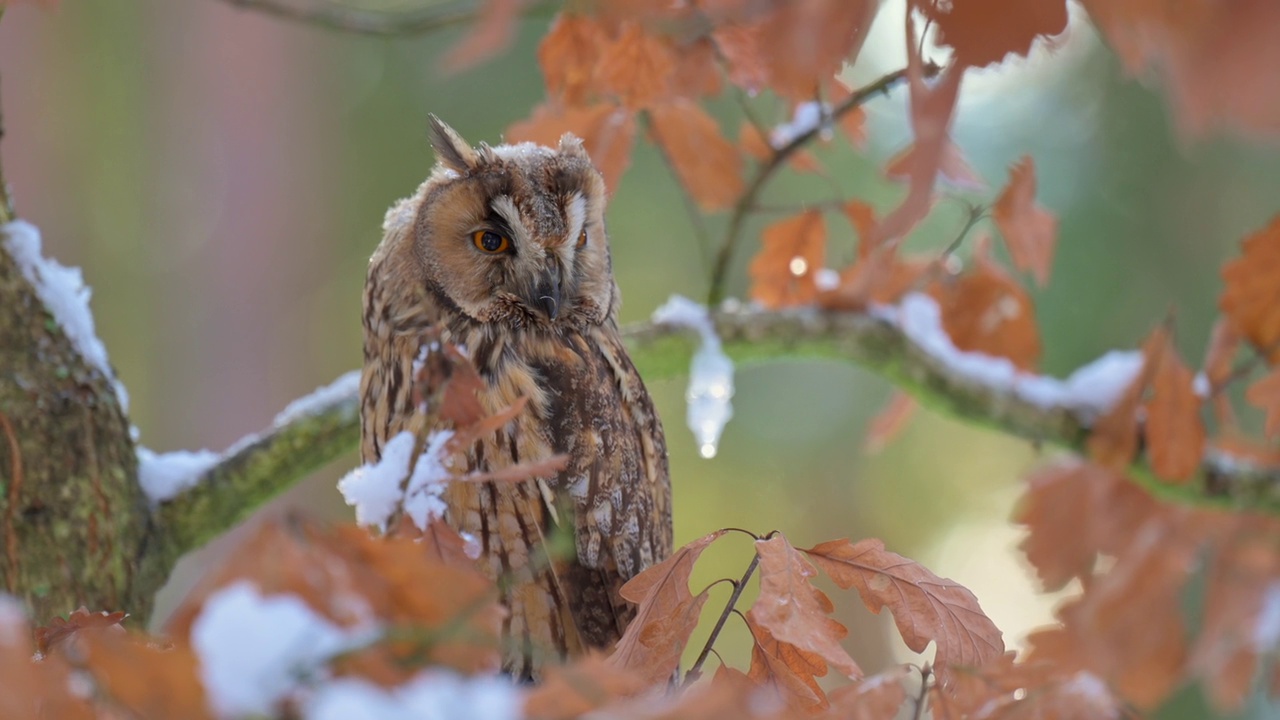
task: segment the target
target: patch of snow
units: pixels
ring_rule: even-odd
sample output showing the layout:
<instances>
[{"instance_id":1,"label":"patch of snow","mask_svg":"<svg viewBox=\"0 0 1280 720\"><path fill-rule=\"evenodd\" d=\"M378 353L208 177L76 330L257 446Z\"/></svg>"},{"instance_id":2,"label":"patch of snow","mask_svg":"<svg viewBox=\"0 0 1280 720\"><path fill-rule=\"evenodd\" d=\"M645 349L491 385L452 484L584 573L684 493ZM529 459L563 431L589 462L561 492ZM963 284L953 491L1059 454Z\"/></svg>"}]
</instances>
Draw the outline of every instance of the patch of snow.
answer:
<instances>
[{"instance_id":1,"label":"patch of snow","mask_svg":"<svg viewBox=\"0 0 1280 720\"><path fill-rule=\"evenodd\" d=\"M0 227L6 246L26 280L32 285L41 301L57 322L68 339L86 362L99 370L114 387L122 411L127 415L129 402L127 390L117 378L108 360L106 348L96 334L94 319L89 307L91 289L84 284L80 268L63 266L55 260L42 256L40 231L27 221L17 220Z\"/></svg>"},{"instance_id":2,"label":"patch of snow","mask_svg":"<svg viewBox=\"0 0 1280 720\"><path fill-rule=\"evenodd\" d=\"M308 720L516 720L521 717L523 700L516 686L507 679L489 676L466 678L447 671L427 671L401 686L385 689L362 679L344 678L328 683L317 691L306 704L303 716Z\"/></svg>"},{"instance_id":3,"label":"patch of snow","mask_svg":"<svg viewBox=\"0 0 1280 720\"><path fill-rule=\"evenodd\" d=\"M1211 384L1207 376L1204 372L1197 372L1193 379L1193 392L1200 398L1207 398L1212 390Z\"/></svg>"},{"instance_id":4,"label":"patch of snow","mask_svg":"<svg viewBox=\"0 0 1280 720\"><path fill-rule=\"evenodd\" d=\"M817 270L814 275L814 283L818 290L823 291L832 291L838 288L840 284L840 276L839 272L833 269L824 267Z\"/></svg>"},{"instance_id":5,"label":"patch of snow","mask_svg":"<svg viewBox=\"0 0 1280 720\"><path fill-rule=\"evenodd\" d=\"M140 445L137 449L139 482L151 503L158 504L169 500L197 484L200 477L221 459L222 455L209 450L187 451L176 451L164 453L157 453Z\"/></svg>"},{"instance_id":6,"label":"patch of snow","mask_svg":"<svg viewBox=\"0 0 1280 720\"><path fill-rule=\"evenodd\" d=\"M20 643L27 644L30 639L30 630L27 625L27 618L24 603L15 596L0 592L0 646L12 646Z\"/></svg>"},{"instance_id":7,"label":"patch of snow","mask_svg":"<svg viewBox=\"0 0 1280 720\"><path fill-rule=\"evenodd\" d=\"M897 324L906 336L932 357L949 367L955 374L982 385L1008 391L1025 401L1044 409L1062 407L1074 411L1086 421L1103 414L1110 409L1141 371L1143 359L1139 351L1112 351L1076 370L1065 380L1022 372L1007 359L958 349L942 326L940 310L934 299L921 293L910 293L897 306L875 308L873 315Z\"/></svg>"},{"instance_id":8,"label":"patch of snow","mask_svg":"<svg viewBox=\"0 0 1280 720\"><path fill-rule=\"evenodd\" d=\"M1096 707L1109 708L1115 706L1115 701L1106 684L1102 679L1095 675L1086 671L1079 671L1063 683L1061 689L1064 693L1077 695L1090 702Z\"/></svg>"},{"instance_id":9,"label":"patch of snow","mask_svg":"<svg viewBox=\"0 0 1280 720\"><path fill-rule=\"evenodd\" d=\"M319 412L350 397L356 397L359 390L361 371L353 370L342 375L330 384L320 387L311 393L289 403L274 419L273 426L277 428L290 423L302 417Z\"/></svg>"},{"instance_id":10,"label":"patch of snow","mask_svg":"<svg viewBox=\"0 0 1280 720\"><path fill-rule=\"evenodd\" d=\"M1268 653L1274 650L1280 639L1280 582L1273 582L1267 588L1264 594L1252 637L1254 648L1261 653Z\"/></svg>"},{"instance_id":11,"label":"patch of snow","mask_svg":"<svg viewBox=\"0 0 1280 720\"><path fill-rule=\"evenodd\" d=\"M377 633L374 626L345 630L321 616L295 595L263 596L252 582L242 580L227 586L210 596L191 628L191 643L199 661L199 672L211 708L217 716L225 718L272 714L277 704L297 689L302 681L322 671L325 662L336 654L367 643Z\"/></svg>"},{"instance_id":12,"label":"patch of snow","mask_svg":"<svg viewBox=\"0 0 1280 720\"><path fill-rule=\"evenodd\" d=\"M451 476L442 455L447 441L453 436L451 431L434 432L428 438L427 447L418 458L410 476L410 463L416 439L411 431L403 431L390 439L383 447L381 458L377 463L367 464L350 471L337 484L348 505L355 506L357 523L366 526L376 526L383 530L397 506L402 503L405 511L420 529L425 529L429 520L442 514L446 507L440 497L446 483Z\"/></svg>"},{"instance_id":13,"label":"patch of snow","mask_svg":"<svg viewBox=\"0 0 1280 720\"><path fill-rule=\"evenodd\" d=\"M732 406L734 366L731 359L724 353L707 309L701 305L681 296L671 296L668 302L653 312L652 319L655 323L687 327L698 331L702 343L692 358L689 383L686 393L687 411L687 423L694 435L703 458L711 458L715 456L723 429L732 416Z\"/></svg>"},{"instance_id":14,"label":"patch of snow","mask_svg":"<svg viewBox=\"0 0 1280 720\"><path fill-rule=\"evenodd\" d=\"M789 144L801 136L822 126L829 123L831 115L831 106L814 101L797 104L794 109L792 118L789 122L781 124L772 129L769 135L769 143L776 150Z\"/></svg>"}]
</instances>

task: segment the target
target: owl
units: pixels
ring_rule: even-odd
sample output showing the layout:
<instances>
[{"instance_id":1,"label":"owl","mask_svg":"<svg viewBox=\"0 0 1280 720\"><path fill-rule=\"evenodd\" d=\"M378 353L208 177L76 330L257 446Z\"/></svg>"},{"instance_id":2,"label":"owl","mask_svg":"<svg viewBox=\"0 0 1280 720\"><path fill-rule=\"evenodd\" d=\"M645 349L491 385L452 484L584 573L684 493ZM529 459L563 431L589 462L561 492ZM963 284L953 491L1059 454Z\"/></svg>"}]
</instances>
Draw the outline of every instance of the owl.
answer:
<instances>
[{"instance_id":1,"label":"owl","mask_svg":"<svg viewBox=\"0 0 1280 720\"><path fill-rule=\"evenodd\" d=\"M433 330L466 352L485 382L479 401L491 413L527 397L526 409L504 427L466 449L467 471L484 472L564 454L569 460L557 474L520 483L454 482L445 490L446 523L479 540L481 566L498 584L509 612L503 626L503 669L520 679L537 680L542 667L593 648L611 648L636 612L618 593L625 581L670 554L672 542L671 493L664 433L652 401L622 343L617 324L620 295L613 276L604 219L606 188L578 138L566 133L555 149L530 143L473 147L432 115L430 137L438 162L416 193L388 210L382 241L371 258L363 298L364 360L360 391L363 461L377 461L387 440L406 428L414 411L411 385L424 331ZM572 533L574 552L569 559L547 547L556 530Z\"/></svg>"}]
</instances>

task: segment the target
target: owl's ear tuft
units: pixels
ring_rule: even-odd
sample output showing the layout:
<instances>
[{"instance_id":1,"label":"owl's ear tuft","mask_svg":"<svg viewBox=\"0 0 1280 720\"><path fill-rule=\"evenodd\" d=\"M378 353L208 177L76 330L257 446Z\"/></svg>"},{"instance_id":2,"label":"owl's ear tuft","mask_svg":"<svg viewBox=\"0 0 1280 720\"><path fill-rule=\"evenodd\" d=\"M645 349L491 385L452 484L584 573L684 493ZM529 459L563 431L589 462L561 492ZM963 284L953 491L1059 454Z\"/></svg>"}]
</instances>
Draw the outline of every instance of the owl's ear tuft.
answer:
<instances>
[{"instance_id":1,"label":"owl's ear tuft","mask_svg":"<svg viewBox=\"0 0 1280 720\"><path fill-rule=\"evenodd\" d=\"M438 160L443 165L463 175L476 167L478 160L477 153L456 131L433 114L428 116L430 123L429 138Z\"/></svg>"},{"instance_id":2,"label":"owl's ear tuft","mask_svg":"<svg viewBox=\"0 0 1280 720\"><path fill-rule=\"evenodd\" d=\"M584 147L582 139L570 132L566 132L561 137L559 141L559 152L565 156L579 158L589 161L589 157Z\"/></svg>"}]
</instances>

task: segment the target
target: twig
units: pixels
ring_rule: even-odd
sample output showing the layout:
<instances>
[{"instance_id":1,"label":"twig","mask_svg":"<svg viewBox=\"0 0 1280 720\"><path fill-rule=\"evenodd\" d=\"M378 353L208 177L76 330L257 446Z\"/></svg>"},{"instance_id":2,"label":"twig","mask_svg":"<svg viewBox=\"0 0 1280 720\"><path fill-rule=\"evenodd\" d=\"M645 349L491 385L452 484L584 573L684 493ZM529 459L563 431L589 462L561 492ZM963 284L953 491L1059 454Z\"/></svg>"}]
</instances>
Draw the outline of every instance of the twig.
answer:
<instances>
[{"instance_id":1,"label":"twig","mask_svg":"<svg viewBox=\"0 0 1280 720\"><path fill-rule=\"evenodd\" d=\"M740 240L746 218L755 208L757 197L776 171L793 155L819 135L826 123L819 123L776 150L767 162L759 166L743 194L735 205L729 221L723 242L717 254L710 281L709 304L714 306L724 298L724 286L734 251ZM877 96L888 92L907 78L907 70L903 69L889 74L854 92L839 105L832 109L828 121L833 122ZM932 63L925 66L925 77L936 75L940 68Z\"/></svg>"},{"instance_id":2,"label":"twig","mask_svg":"<svg viewBox=\"0 0 1280 720\"><path fill-rule=\"evenodd\" d=\"M915 701L915 705L912 717L915 720L921 720L924 716L929 685L932 674L932 668L927 665L924 667L920 668L921 680L921 685Z\"/></svg>"},{"instance_id":3,"label":"twig","mask_svg":"<svg viewBox=\"0 0 1280 720\"><path fill-rule=\"evenodd\" d=\"M235 7L258 12L291 21L343 32L381 36L389 36L421 34L466 23L478 17L481 3L470 0L440 4L433 4L417 9L392 12L349 7L333 2L324 2L312 5L300 5L281 0L222 0ZM523 9L528 11L554 4L546 0L534 0Z\"/></svg>"},{"instance_id":4,"label":"twig","mask_svg":"<svg viewBox=\"0 0 1280 720\"><path fill-rule=\"evenodd\" d=\"M717 638L728 618L735 609L735 605L759 564L759 554L754 554L750 563L741 578L737 583L722 612L714 626L699 656L686 674L683 686L688 687L700 677L702 667L710 653Z\"/></svg>"},{"instance_id":5,"label":"twig","mask_svg":"<svg viewBox=\"0 0 1280 720\"><path fill-rule=\"evenodd\" d=\"M986 215L987 210L986 206L980 205L968 205L968 216L965 223L954 239L943 251L940 255L939 260L944 262L953 254L958 250L969 233Z\"/></svg>"}]
</instances>

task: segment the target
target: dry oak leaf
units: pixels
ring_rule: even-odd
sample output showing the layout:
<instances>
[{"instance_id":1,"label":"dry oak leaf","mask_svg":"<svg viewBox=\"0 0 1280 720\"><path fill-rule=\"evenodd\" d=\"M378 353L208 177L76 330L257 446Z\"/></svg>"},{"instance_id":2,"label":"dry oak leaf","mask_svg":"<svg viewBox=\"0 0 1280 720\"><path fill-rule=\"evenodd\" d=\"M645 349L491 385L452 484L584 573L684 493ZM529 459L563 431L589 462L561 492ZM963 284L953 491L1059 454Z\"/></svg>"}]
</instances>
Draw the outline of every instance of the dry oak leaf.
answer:
<instances>
[{"instance_id":1,"label":"dry oak leaf","mask_svg":"<svg viewBox=\"0 0 1280 720\"><path fill-rule=\"evenodd\" d=\"M84 658L83 667L91 676L96 691L109 700L112 710L123 711L120 716L138 718L189 718L193 720L210 717L204 687L200 677L198 660L192 650L183 643L172 643L162 648L146 637L130 633L110 632L110 628L96 627L78 633L70 642L78 656Z\"/></svg>"},{"instance_id":2,"label":"dry oak leaf","mask_svg":"<svg viewBox=\"0 0 1280 720\"><path fill-rule=\"evenodd\" d=\"M763 23L719 25L713 29L711 36L717 49L727 66L727 73L729 81L750 93L755 93L764 88L768 81L768 71L760 51L760 35Z\"/></svg>"},{"instance_id":3,"label":"dry oak leaf","mask_svg":"<svg viewBox=\"0 0 1280 720\"><path fill-rule=\"evenodd\" d=\"M1220 426L1230 431L1236 427L1236 419L1229 395L1220 391L1230 380L1234 372L1233 362L1244 339L1229 318L1220 315L1215 321L1212 329L1203 364L1205 376L1207 380L1214 412Z\"/></svg>"},{"instance_id":4,"label":"dry oak leaf","mask_svg":"<svg viewBox=\"0 0 1280 720\"><path fill-rule=\"evenodd\" d=\"M1130 76L1162 78L1179 127L1186 134L1203 134L1217 125L1275 137L1280 131L1280 93L1275 93L1274 74L1268 69L1280 66L1280 4L1267 0L1236 0L1227 4L1214 0L1084 0L1083 4L1093 22L1122 61Z\"/></svg>"},{"instance_id":5,"label":"dry oak leaf","mask_svg":"<svg viewBox=\"0 0 1280 720\"><path fill-rule=\"evenodd\" d=\"M1142 369L1124 392L1105 413L1094 422L1086 442L1086 447L1089 458L1100 465L1119 470L1126 468L1136 453L1138 446L1138 434L1137 413L1151 373L1150 355L1143 351L1146 358Z\"/></svg>"},{"instance_id":6,"label":"dry oak leaf","mask_svg":"<svg viewBox=\"0 0 1280 720\"><path fill-rule=\"evenodd\" d=\"M878 223L875 208L868 203L858 200L849 200L840 207L842 211L856 232L858 237L857 254L860 260L866 258L875 248L871 245L876 239L876 227Z\"/></svg>"},{"instance_id":7,"label":"dry oak leaf","mask_svg":"<svg viewBox=\"0 0 1280 720\"><path fill-rule=\"evenodd\" d=\"M1009 54L1027 56L1036 37L1058 35L1066 30L1068 16L1065 0L965 0L958 2L947 0L915 0L914 4L936 25L938 33L937 43L954 49L956 61L967 66L982 67L1000 62Z\"/></svg>"},{"instance_id":8,"label":"dry oak leaf","mask_svg":"<svg viewBox=\"0 0 1280 720\"><path fill-rule=\"evenodd\" d=\"M1276 216L1268 226L1243 240L1241 256L1225 264L1221 270L1225 286L1219 301L1220 309L1252 344L1273 363L1280 361L1280 216Z\"/></svg>"},{"instance_id":9,"label":"dry oak leaf","mask_svg":"<svg viewBox=\"0 0 1280 720\"><path fill-rule=\"evenodd\" d=\"M545 677L526 695L523 717L529 720L558 720L562 718L574 718L605 706L619 699L635 695L651 687L636 675L610 664L605 656L597 652L593 652L566 665L551 665L545 671Z\"/></svg>"},{"instance_id":10,"label":"dry oak leaf","mask_svg":"<svg viewBox=\"0 0 1280 720\"><path fill-rule=\"evenodd\" d=\"M46 657L38 662L34 661L35 646L32 641L32 634L20 600L4 595L0 599L0 717L10 720L89 720L98 716L84 699L68 692L71 682L71 671L63 658L57 655Z\"/></svg>"},{"instance_id":11,"label":"dry oak leaf","mask_svg":"<svg viewBox=\"0 0 1280 720\"><path fill-rule=\"evenodd\" d=\"M1163 479L1178 482L1185 482L1191 479L1199 468L1205 444L1205 430L1199 412L1201 400L1193 389L1193 374L1181 359L1169 333L1160 334L1161 341L1155 348L1160 355L1149 360L1154 365L1151 380L1151 396L1146 405L1146 418L1144 429L1147 451L1153 471Z\"/></svg>"},{"instance_id":12,"label":"dry oak leaf","mask_svg":"<svg viewBox=\"0 0 1280 720\"><path fill-rule=\"evenodd\" d=\"M936 174L955 187L967 190L979 190L985 188L985 183L973 168L956 145L947 139L941 146L937 161ZM931 163L932 159L921 158L922 144L914 143L895 154L886 164L883 171L887 178L900 181L911 181L915 174L925 172L917 168L917 163Z\"/></svg>"},{"instance_id":13,"label":"dry oak leaf","mask_svg":"<svg viewBox=\"0 0 1280 720\"><path fill-rule=\"evenodd\" d=\"M753 637L751 660L747 676L752 684L772 691L782 703L789 707L807 711L814 711L828 706L826 695L816 679L827 675L828 667L824 659L815 653L803 650L792 644L778 641L767 628L760 625L750 612L746 616L746 623Z\"/></svg>"},{"instance_id":14,"label":"dry oak leaf","mask_svg":"<svg viewBox=\"0 0 1280 720\"><path fill-rule=\"evenodd\" d=\"M837 688L827 695L831 704L830 716L842 720L891 720L900 716L899 712L907 700L904 682L913 671L908 665L895 667L872 676L865 677L855 683Z\"/></svg>"},{"instance_id":15,"label":"dry oak leaf","mask_svg":"<svg viewBox=\"0 0 1280 720\"><path fill-rule=\"evenodd\" d=\"M748 613L749 619L766 630L780 642L792 645L801 651L819 657L846 677L855 678L863 676L861 670L839 643L848 630L829 616L834 608L828 597L811 584L810 578L817 576L817 571L809 561L780 534L770 539L756 541L755 546L760 562L760 593Z\"/></svg>"},{"instance_id":16,"label":"dry oak leaf","mask_svg":"<svg viewBox=\"0 0 1280 720\"><path fill-rule=\"evenodd\" d=\"M666 560L645 570L628 581L619 591L623 598L638 605L637 613L618 642L608 661L612 666L635 673L647 683L655 684L669 678L678 666L681 655L698 621L701 608L709 596L706 591L696 596L690 593L688 585L693 567L701 553L726 531L720 530L704 536L681 547Z\"/></svg>"},{"instance_id":17,"label":"dry oak leaf","mask_svg":"<svg viewBox=\"0 0 1280 720\"><path fill-rule=\"evenodd\" d=\"M719 95L723 84L716 47L710 37L704 36L683 45L675 47L676 68L672 80L672 91L675 95L688 98L696 98Z\"/></svg>"},{"instance_id":18,"label":"dry oak leaf","mask_svg":"<svg viewBox=\"0 0 1280 720\"><path fill-rule=\"evenodd\" d=\"M662 148L685 189L703 210L712 211L732 206L744 190L741 175L741 158L735 146L723 136L716 121L694 102L681 98L650 108L651 130L655 140Z\"/></svg>"},{"instance_id":19,"label":"dry oak leaf","mask_svg":"<svg viewBox=\"0 0 1280 720\"><path fill-rule=\"evenodd\" d=\"M1246 391L1246 400L1251 404L1265 411L1266 415L1265 426L1265 431L1268 436L1273 438L1280 435L1280 368L1274 368L1268 374L1251 384Z\"/></svg>"},{"instance_id":20,"label":"dry oak leaf","mask_svg":"<svg viewBox=\"0 0 1280 720\"><path fill-rule=\"evenodd\" d=\"M523 0L485 0L468 33L449 49L444 58L444 66L447 72L456 73L475 66L506 50L515 35Z\"/></svg>"},{"instance_id":21,"label":"dry oak leaf","mask_svg":"<svg viewBox=\"0 0 1280 720\"><path fill-rule=\"evenodd\" d=\"M843 589L856 588L869 610L877 614L887 606L906 645L915 652L923 652L931 640L937 646L934 662L939 682L949 688L956 668L981 666L1004 654L1004 645L1001 632L983 612L975 596L967 589L952 580L941 578L916 562L886 550L880 539L863 539L855 544L846 539L825 542L803 552Z\"/></svg>"},{"instance_id":22,"label":"dry oak leaf","mask_svg":"<svg viewBox=\"0 0 1280 720\"><path fill-rule=\"evenodd\" d=\"M1042 287L1048 282L1057 236L1057 218L1035 202L1036 182L1034 162L1030 156L1025 156L1010 168L1010 180L994 204L993 215L996 224L1005 240L1014 264L1018 269L1030 271Z\"/></svg>"},{"instance_id":23,"label":"dry oak leaf","mask_svg":"<svg viewBox=\"0 0 1280 720\"><path fill-rule=\"evenodd\" d=\"M605 30L594 18L588 16L560 13L538 46L537 55L549 96L556 97L566 106L583 105L594 90L594 78L600 61L602 49L609 40Z\"/></svg>"},{"instance_id":24,"label":"dry oak leaf","mask_svg":"<svg viewBox=\"0 0 1280 720\"><path fill-rule=\"evenodd\" d=\"M817 271L824 266L826 231L822 213L816 209L767 225L762 234L762 247L750 264L749 271L752 281L749 297L770 309L807 304L813 301L819 293L814 279Z\"/></svg>"},{"instance_id":25,"label":"dry oak leaf","mask_svg":"<svg viewBox=\"0 0 1280 720\"><path fill-rule=\"evenodd\" d=\"M1033 371L1036 367L1041 350L1033 303L1027 291L988 255L986 243L980 241L975 248L973 262L967 272L947 282L934 283L928 292L938 301L943 326L956 347L967 352L977 352L1008 359L1020 370Z\"/></svg>"},{"instance_id":26,"label":"dry oak leaf","mask_svg":"<svg viewBox=\"0 0 1280 720\"><path fill-rule=\"evenodd\" d=\"M83 605L65 619L56 616L48 625L37 627L34 633L36 651L42 654L48 654L56 645L82 630L90 628L104 628L113 627L122 632L121 624L128 615L123 612L91 612Z\"/></svg>"},{"instance_id":27,"label":"dry oak leaf","mask_svg":"<svg viewBox=\"0 0 1280 720\"><path fill-rule=\"evenodd\" d=\"M617 39L604 46L600 57L597 77L602 88L616 96L623 105L634 110L645 109L670 96L670 83L676 68L676 57L667 40L648 33L639 23L625 23Z\"/></svg>"},{"instance_id":28,"label":"dry oak leaf","mask_svg":"<svg viewBox=\"0 0 1280 720\"><path fill-rule=\"evenodd\" d=\"M544 145L555 146L565 132L570 132L581 138L594 166L600 171L610 192L616 191L619 183L630 162L636 127L635 115L631 111L612 104L601 104L578 108L567 108L545 103L535 108L530 118L516 123L509 127L506 134L509 142L533 142Z\"/></svg>"},{"instance_id":29,"label":"dry oak leaf","mask_svg":"<svg viewBox=\"0 0 1280 720\"><path fill-rule=\"evenodd\" d=\"M904 258L899 257L896 243L889 243L880 246L841 272L840 283L834 290L822 290L816 299L823 309L863 311L871 304L892 304L898 302L906 293L924 287L927 291L934 283L929 281L928 275L938 264L935 257L918 255Z\"/></svg>"},{"instance_id":30,"label":"dry oak leaf","mask_svg":"<svg viewBox=\"0 0 1280 720\"><path fill-rule=\"evenodd\" d=\"M767 68L769 86L780 95L796 103L811 100L818 94L819 88L838 71L844 61L856 59L878 8L878 3L868 0L790 0L775 4L772 12L763 19L758 31L758 47Z\"/></svg>"}]
</instances>

